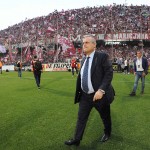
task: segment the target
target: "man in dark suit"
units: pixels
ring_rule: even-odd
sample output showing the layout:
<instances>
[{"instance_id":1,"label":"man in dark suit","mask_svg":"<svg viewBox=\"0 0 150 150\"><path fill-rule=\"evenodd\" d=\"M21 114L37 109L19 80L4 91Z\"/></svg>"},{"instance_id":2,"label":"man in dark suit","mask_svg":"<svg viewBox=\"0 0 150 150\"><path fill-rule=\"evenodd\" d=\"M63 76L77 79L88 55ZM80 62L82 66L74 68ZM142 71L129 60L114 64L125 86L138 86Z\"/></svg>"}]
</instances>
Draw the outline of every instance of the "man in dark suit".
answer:
<instances>
[{"instance_id":1,"label":"man in dark suit","mask_svg":"<svg viewBox=\"0 0 150 150\"><path fill-rule=\"evenodd\" d=\"M98 52L94 49L96 49L96 42L95 38L91 35L87 35L83 37L83 50L86 55L86 57L82 59L81 65L81 69L78 76L77 81L75 99L75 103L79 103L78 119L77 121L75 133L74 138L64 142L67 145L74 145L78 146L80 144L80 140L82 140L82 138L90 112L94 106L99 113L104 125L104 134L101 139L101 142L104 142L108 140L111 134L111 122L110 107L110 103L113 101L114 97L114 91L112 85L111 87L111 83L113 76L113 70L112 65L107 54Z\"/></svg>"},{"instance_id":2,"label":"man in dark suit","mask_svg":"<svg viewBox=\"0 0 150 150\"><path fill-rule=\"evenodd\" d=\"M138 84L139 79L141 78L142 85L141 90L141 94L144 94L145 82L145 77L148 73L148 62L146 58L144 57L142 57L142 53L139 49L139 51L137 51L137 58L135 58L134 63L134 73L135 77L134 86L132 92L128 95L133 96L137 95L136 94L136 91Z\"/></svg>"},{"instance_id":3,"label":"man in dark suit","mask_svg":"<svg viewBox=\"0 0 150 150\"><path fill-rule=\"evenodd\" d=\"M35 54L33 61L32 59L32 66L35 79L38 89L40 89L41 73L42 71L42 65L41 60L40 62L36 55Z\"/></svg>"}]
</instances>

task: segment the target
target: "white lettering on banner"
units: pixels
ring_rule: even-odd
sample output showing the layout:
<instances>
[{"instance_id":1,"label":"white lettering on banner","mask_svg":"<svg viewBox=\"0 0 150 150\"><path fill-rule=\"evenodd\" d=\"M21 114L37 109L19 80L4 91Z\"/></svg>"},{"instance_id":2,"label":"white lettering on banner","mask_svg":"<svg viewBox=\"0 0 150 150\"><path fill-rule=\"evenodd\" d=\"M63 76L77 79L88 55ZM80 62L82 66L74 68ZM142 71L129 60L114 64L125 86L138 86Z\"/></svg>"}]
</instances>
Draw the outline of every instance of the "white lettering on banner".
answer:
<instances>
[{"instance_id":1,"label":"white lettering on banner","mask_svg":"<svg viewBox=\"0 0 150 150\"><path fill-rule=\"evenodd\" d=\"M118 34L114 34L113 37L113 39L118 39Z\"/></svg>"},{"instance_id":2,"label":"white lettering on banner","mask_svg":"<svg viewBox=\"0 0 150 150\"><path fill-rule=\"evenodd\" d=\"M119 34L119 37L117 38L122 39L122 34Z\"/></svg>"},{"instance_id":3,"label":"white lettering on banner","mask_svg":"<svg viewBox=\"0 0 150 150\"><path fill-rule=\"evenodd\" d=\"M125 40L140 39L147 39L145 40L149 39L148 33L141 33L143 34L139 33L126 33L122 32L122 33L107 34L99 34L95 35L96 39L99 40L107 40L105 41L110 40ZM81 39L81 35L76 35L78 36L74 37L71 35L71 37L70 37L72 41L80 41Z\"/></svg>"},{"instance_id":4,"label":"white lettering on banner","mask_svg":"<svg viewBox=\"0 0 150 150\"><path fill-rule=\"evenodd\" d=\"M74 36L72 35L70 35L70 40L73 41L81 41L81 35L77 35L74 39Z\"/></svg>"},{"instance_id":5,"label":"white lettering on banner","mask_svg":"<svg viewBox=\"0 0 150 150\"><path fill-rule=\"evenodd\" d=\"M126 39L126 33L123 33L123 39Z\"/></svg>"},{"instance_id":6,"label":"white lettering on banner","mask_svg":"<svg viewBox=\"0 0 150 150\"><path fill-rule=\"evenodd\" d=\"M147 39L145 40L149 39L148 34L146 33L141 33L143 34L139 33L116 33L118 34L113 34L113 36L112 38L112 34L108 34L105 36L105 40L128 40L131 39L129 40L136 39Z\"/></svg>"},{"instance_id":7,"label":"white lettering on banner","mask_svg":"<svg viewBox=\"0 0 150 150\"><path fill-rule=\"evenodd\" d=\"M150 40L150 34L149 32L145 33L129 33L124 32L120 33L116 33L110 34L112 33L104 34L94 34L94 36L95 36L97 40L103 40L107 41L112 40L121 40L123 41L135 39L140 40L138 39ZM12 47L28 47L26 46L31 45L35 46L37 44L34 42L30 42L29 40L29 42L17 44L12 45ZM81 35L78 35L74 37L75 36L71 35L69 37L70 41L81 41ZM53 42L56 40L54 39L50 39L49 42Z\"/></svg>"},{"instance_id":8,"label":"white lettering on banner","mask_svg":"<svg viewBox=\"0 0 150 150\"><path fill-rule=\"evenodd\" d=\"M112 35L110 34L106 34L105 36L105 40L110 40L112 37Z\"/></svg>"},{"instance_id":9,"label":"white lettering on banner","mask_svg":"<svg viewBox=\"0 0 150 150\"><path fill-rule=\"evenodd\" d=\"M142 34L136 34L136 38L138 39L142 38L139 36Z\"/></svg>"},{"instance_id":10,"label":"white lettering on banner","mask_svg":"<svg viewBox=\"0 0 150 150\"><path fill-rule=\"evenodd\" d=\"M132 33L129 33L129 39L132 39Z\"/></svg>"},{"instance_id":11,"label":"white lettering on banner","mask_svg":"<svg viewBox=\"0 0 150 150\"><path fill-rule=\"evenodd\" d=\"M148 34L145 34L145 39L149 39Z\"/></svg>"}]
</instances>

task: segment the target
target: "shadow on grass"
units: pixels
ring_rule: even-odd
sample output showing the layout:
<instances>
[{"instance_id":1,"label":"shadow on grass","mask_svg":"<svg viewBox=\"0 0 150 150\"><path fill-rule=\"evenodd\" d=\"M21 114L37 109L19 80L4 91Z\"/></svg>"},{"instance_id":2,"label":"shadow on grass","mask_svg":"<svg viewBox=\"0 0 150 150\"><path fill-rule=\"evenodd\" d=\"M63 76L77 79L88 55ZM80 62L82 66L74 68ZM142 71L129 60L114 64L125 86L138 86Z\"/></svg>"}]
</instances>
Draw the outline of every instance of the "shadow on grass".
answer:
<instances>
[{"instance_id":1,"label":"shadow on grass","mask_svg":"<svg viewBox=\"0 0 150 150\"><path fill-rule=\"evenodd\" d=\"M18 87L17 90L19 92L28 92L37 90L39 92L44 92L48 94L48 96L51 92L54 96L55 95L66 97L74 97L75 93L75 91L69 91L64 89L66 88L62 87L57 88L57 87L52 88L50 87L49 89L49 87L45 85L41 85L41 89L39 90L36 85L36 82L34 88L33 85L31 87L27 86L28 87L22 86L24 87Z\"/></svg>"},{"instance_id":2,"label":"shadow on grass","mask_svg":"<svg viewBox=\"0 0 150 150\"><path fill-rule=\"evenodd\" d=\"M91 143L91 145L82 145L82 142L79 147L73 146L64 146L64 149L73 150L98 150L100 149L104 150L108 150L107 149L112 147L113 150L114 148L119 150L120 149L127 148L128 146L129 150L131 147L133 150L138 148L139 149L144 150L148 150L149 148L149 146L133 139L125 138L123 136L115 135L113 134L110 139L110 140L104 143L100 142L100 140L96 140Z\"/></svg>"},{"instance_id":3,"label":"shadow on grass","mask_svg":"<svg viewBox=\"0 0 150 150\"><path fill-rule=\"evenodd\" d=\"M138 138L137 140L135 136L135 139L131 138L133 139L122 136L117 135L113 135L112 138L112 143L115 143L113 144L118 143L120 143L118 142L122 143L123 146L134 147L135 147L136 150L137 148L143 150L148 150L149 148L149 146L143 143L142 142L144 141L139 141Z\"/></svg>"},{"instance_id":4,"label":"shadow on grass","mask_svg":"<svg viewBox=\"0 0 150 150\"><path fill-rule=\"evenodd\" d=\"M134 101L138 101L145 100L149 99L149 95L143 94L143 95L139 93L140 94L138 94L135 96L124 95L123 98L125 100L129 102L132 101L133 102Z\"/></svg>"},{"instance_id":5,"label":"shadow on grass","mask_svg":"<svg viewBox=\"0 0 150 150\"><path fill-rule=\"evenodd\" d=\"M46 88L43 87L40 89L49 93L50 93L61 96L66 97L74 97L74 91L73 93L69 91L65 91L56 89Z\"/></svg>"}]
</instances>

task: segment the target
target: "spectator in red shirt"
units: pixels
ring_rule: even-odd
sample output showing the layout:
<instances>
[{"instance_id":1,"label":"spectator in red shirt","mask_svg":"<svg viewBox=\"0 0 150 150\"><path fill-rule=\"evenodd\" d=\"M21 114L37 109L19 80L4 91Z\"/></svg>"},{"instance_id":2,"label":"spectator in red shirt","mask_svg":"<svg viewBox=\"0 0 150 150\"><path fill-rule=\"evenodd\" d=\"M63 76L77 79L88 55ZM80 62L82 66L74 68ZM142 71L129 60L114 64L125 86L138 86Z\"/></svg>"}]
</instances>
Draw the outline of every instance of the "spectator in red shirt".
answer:
<instances>
[{"instance_id":1,"label":"spectator in red shirt","mask_svg":"<svg viewBox=\"0 0 150 150\"><path fill-rule=\"evenodd\" d=\"M77 63L76 58L74 56L71 61L72 73L72 78L74 75L74 70L76 70L76 74L78 74Z\"/></svg>"}]
</instances>

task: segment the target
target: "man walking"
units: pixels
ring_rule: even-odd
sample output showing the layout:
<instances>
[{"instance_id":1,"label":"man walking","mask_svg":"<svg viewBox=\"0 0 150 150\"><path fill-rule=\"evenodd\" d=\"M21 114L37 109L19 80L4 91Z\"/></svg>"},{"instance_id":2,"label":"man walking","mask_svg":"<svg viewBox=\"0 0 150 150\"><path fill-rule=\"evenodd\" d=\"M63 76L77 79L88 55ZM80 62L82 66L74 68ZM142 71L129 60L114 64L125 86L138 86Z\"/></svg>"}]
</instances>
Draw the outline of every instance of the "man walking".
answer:
<instances>
[{"instance_id":1,"label":"man walking","mask_svg":"<svg viewBox=\"0 0 150 150\"><path fill-rule=\"evenodd\" d=\"M18 60L17 65L18 73L18 77L20 77L21 79L22 75L22 62L21 64L20 60Z\"/></svg>"},{"instance_id":2,"label":"man walking","mask_svg":"<svg viewBox=\"0 0 150 150\"><path fill-rule=\"evenodd\" d=\"M35 79L38 89L40 89L40 83L41 77L42 65L38 58L36 57L38 56L34 56L34 58L32 62L32 66Z\"/></svg>"},{"instance_id":3,"label":"man walking","mask_svg":"<svg viewBox=\"0 0 150 150\"><path fill-rule=\"evenodd\" d=\"M110 107L110 103L113 101L114 97L114 91L112 85L111 87L111 83L113 76L113 70L112 65L107 54L98 52L96 50L96 42L95 38L91 35L87 35L83 37L83 50L86 55L86 57L82 59L81 65L81 69L78 75L76 89L75 99L75 103L79 103L78 119L77 120L75 133L74 138L67 141L65 141L65 144L71 146L69 145L74 145L78 146L79 145L81 140L82 140L83 135L89 115L93 107L98 111L103 122L104 126L104 133L102 137L101 138L101 142L104 142L108 140L111 135L111 122Z\"/></svg>"}]
</instances>

